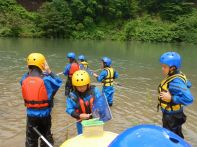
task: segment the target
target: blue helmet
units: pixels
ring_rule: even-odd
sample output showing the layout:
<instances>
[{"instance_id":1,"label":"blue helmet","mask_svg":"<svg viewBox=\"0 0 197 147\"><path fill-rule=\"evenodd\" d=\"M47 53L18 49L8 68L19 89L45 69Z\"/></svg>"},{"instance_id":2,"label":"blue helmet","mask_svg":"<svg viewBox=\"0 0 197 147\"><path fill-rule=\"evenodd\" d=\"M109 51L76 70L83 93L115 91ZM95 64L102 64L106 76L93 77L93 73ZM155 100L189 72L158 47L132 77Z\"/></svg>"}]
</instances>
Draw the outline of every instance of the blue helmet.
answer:
<instances>
[{"instance_id":1,"label":"blue helmet","mask_svg":"<svg viewBox=\"0 0 197 147\"><path fill-rule=\"evenodd\" d=\"M67 55L67 58L75 59L75 53L71 52L70 51Z\"/></svg>"},{"instance_id":2,"label":"blue helmet","mask_svg":"<svg viewBox=\"0 0 197 147\"><path fill-rule=\"evenodd\" d=\"M83 55L79 55L78 58L78 60L85 60L85 56Z\"/></svg>"},{"instance_id":3,"label":"blue helmet","mask_svg":"<svg viewBox=\"0 0 197 147\"><path fill-rule=\"evenodd\" d=\"M107 57L103 57L102 60L106 66L111 66L112 62L112 60L111 59Z\"/></svg>"},{"instance_id":4,"label":"blue helmet","mask_svg":"<svg viewBox=\"0 0 197 147\"><path fill-rule=\"evenodd\" d=\"M139 147L144 147L148 146L157 147L190 147L192 146L183 139L176 134L166 129L159 126L144 124L145 125L141 125L135 126L124 131L120 134L113 140L109 146L110 147L122 147L124 144L124 147L128 147L132 146Z\"/></svg>"},{"instance_id":5,"label":"blue helmet","mask_svg":"<svg viewBox=\"0 0 197 147\"><path fill-rule=\"evenodd\" d=\"M164 53L162 56L161 54L160 61L161 64L165 64L169 66L170 67L175 66L178 70L181 66L182 59L181 58L181 57L178 53L174 52L168 52Z\"/></svg>"}]
</instances>

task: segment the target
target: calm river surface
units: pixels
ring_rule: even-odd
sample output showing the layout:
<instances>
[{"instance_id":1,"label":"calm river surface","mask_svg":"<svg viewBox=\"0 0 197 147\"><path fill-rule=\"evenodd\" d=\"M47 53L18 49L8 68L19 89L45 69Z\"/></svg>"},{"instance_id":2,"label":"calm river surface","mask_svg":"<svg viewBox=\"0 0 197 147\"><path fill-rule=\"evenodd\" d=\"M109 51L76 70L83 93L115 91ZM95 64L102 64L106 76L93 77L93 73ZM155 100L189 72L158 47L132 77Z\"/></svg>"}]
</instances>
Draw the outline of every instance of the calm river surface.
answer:
<instances>
[{"instance_id":1,"label":"calm river surface","mask_svg":"<svg viewBox=\"0 0 197 147\"><path fill-rule=\"evenodd\" d=\"M78 55L82 53L87 56L89 63L91 69L96 70L99 74L100 62L100 58L103 56L109 56L113 61L113 67L119 72L120 76L116 81L123 86L116 86L115 99L114 104L112 108L113 120L105 124L105 130L119 133L127 128L131 127L138 124L152 124L161 125L161 112L156 112L157 98L157 87L162 78L159 60L160 55L166 51L170 51L171 50L179 52L183 58L183 66L182 70L192 82L193 86L191 90L194 96L197 97L197 45L185 44L146 43L138 42L97 41L75 41L43 39L16 39L4 38L0 40L0 105L0 146L24 146L25 134L26 116L25 109L21 95L21 88L19 82L22 75L27 71L25 59L30 52L40 52L45 55L52 70L57 73L62 72L67 62L66 55L69 51L73 51ZM52 114L52 131L54 132L55 146L58 146L66 140L66 138L70 138L76 135L75 125L71 126L68 130L57 132L58 130L75 121L75 120L65 113L65 105L64 86L62 86L55 97L55 102ZM196 101L190 106L184 109L187 116L187 121L183 127L185 139L194 146L197 146L197 104ZM92 76L92 82L100 88L101 87ZM65 77L61 75L65 83Z\"/></svg>"}]
</instances>

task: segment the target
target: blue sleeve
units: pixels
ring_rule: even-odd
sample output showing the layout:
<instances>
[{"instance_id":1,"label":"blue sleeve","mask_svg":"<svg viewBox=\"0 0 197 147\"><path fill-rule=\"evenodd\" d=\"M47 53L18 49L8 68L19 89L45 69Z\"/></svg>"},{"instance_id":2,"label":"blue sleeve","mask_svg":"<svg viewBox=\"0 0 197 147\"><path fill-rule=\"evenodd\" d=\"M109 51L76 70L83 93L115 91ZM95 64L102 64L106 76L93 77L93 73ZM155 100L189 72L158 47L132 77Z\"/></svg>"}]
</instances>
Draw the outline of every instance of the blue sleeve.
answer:
<instances>
[{"instance_id":1,"label":"blue sleeve","mask_svg":"<svg viewBox=\"0 0 197 147\"><path fill-rule=\"evenodd\" d=\"M106 70L102 70L98 77L97 76L97 81L100 82L102 82L105 78L107 75L107 71Z\"/></svg>"},{"instance_id":2,"label":"blue sleeve","mask_svg":"<svg viewBox=\"0 0 197 147\"><path fill-rule=\"evenodd\" d=\"M49 74L51 75L46 76L43 78L44 82L45 85L47 90L48 96L49 99L53 97L57 91L61 86L62 85L62 81L61 78L53 74Z\"/></svg>"},{"instance_id":3,"label":"blue sleeve","mask_svg":"<svg viewBox=\"0 0 197 147\"><path fill-rule=\"evenodd\" d=\"M23 81L28 75L28 73L25 73L22 77L20 81L21 86Z\"/></svg>"},{"instance_id":4,"label":"blue sleeve","mask_svg":"<svg viewBox=\"0 0 197 147\"><path fill-rule=\"evenodd\" d=\"M118 72L115 71L114 74L114 79L117 79L119 76Z\"/></svg>"},{"instance_id":5,"label":"blue sleeve","mask_svg":"<svg viewBox=\"0 0 197 147\"><path fill-rule=\"evenodd\" d=\"M190 90L186 84L185 85L184 81L179 78L174 79L172 82L169 83L169 92L171 93L172 97L174 103L178 104L182 104L187 106L188 105L192 104L193 102L194 97L193 96L190 91Z\"/></svg>"},{"instance_id":6,"label":"blue sleeve","mask_svg":"<svg viewBox=\"0 0 197 147\"><path fill-rule=\"evenodd\" d=\"M66 111L69 115L73 114L71 113L74 112L76 108L76 102L75 104L74 100L71 100L73 99L69 97L67 98L66 99Z\"/></svg>"},{"instance_id":7,"label":"blue sleeve","mask_svg":"<svg viewBox=\"0 0 197 147\"><path fill-rule=\"evenodd\" d=\"M64 69L63 73L65 76L69 75L69 71L70 71L71 64L67 64Z\"/></svg>"},{"instance_id":8,"label":"blue sleeve","mask_svg":"<svg viewBox=\"0 0 197 147\"><path fill-rule=\"evenodd\" d=\"M187 79L187 83L186 83L188 88L191 88L192 87L192 83L188 80Z\"/></svg>"}]
</instances>

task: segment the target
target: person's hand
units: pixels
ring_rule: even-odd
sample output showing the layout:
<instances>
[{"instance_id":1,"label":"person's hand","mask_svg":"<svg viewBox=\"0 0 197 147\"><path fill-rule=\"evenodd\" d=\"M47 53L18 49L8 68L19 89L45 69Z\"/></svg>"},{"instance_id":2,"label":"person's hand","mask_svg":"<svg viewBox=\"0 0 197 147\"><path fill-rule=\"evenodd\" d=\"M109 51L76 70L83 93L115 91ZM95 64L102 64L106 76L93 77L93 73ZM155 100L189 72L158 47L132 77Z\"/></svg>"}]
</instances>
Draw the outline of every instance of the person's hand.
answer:
<instances>
[{"instance_id":1,"label":"person's hand","mask_svg":"<svg viewBox=\"0 0 197 147\"><path fill-rule=\"evenodd\" d=\"M44 71L48 73L49 75L51 72L50 68L47 62L46 60L43 66L44 66Z\"/></svg>"},{"instance_id":2,"label":"person's hand","mask_svg":"<svg viewBox=\"0 0 197 147\"><path fill-rule=\"evenodd\" d=\"M82 113L84 114L80 114L80 119L85 120L89 119L91 115L92 114L88 114Z\"/></svg>"},{"instance_id":3,"label":"person's hand","mask_svg":"<svg viewBox=\"0 0 197 147\"><path fill-rule=\"evenodd\" d=\"M160 94L160 98L165 101L170 102L172 99L172 97L169 91L165 92L161 92Z\"/></svg>"},{"instance_id":4,"label":"person's hand","mask_svg":"<svg viewBox=\"0 0 197 147\"><path fill-rule=\"evenodd\" d=\"M93 76L97 78L99 76L95 73L93 73Z\"/></svg>"}]
</instances>

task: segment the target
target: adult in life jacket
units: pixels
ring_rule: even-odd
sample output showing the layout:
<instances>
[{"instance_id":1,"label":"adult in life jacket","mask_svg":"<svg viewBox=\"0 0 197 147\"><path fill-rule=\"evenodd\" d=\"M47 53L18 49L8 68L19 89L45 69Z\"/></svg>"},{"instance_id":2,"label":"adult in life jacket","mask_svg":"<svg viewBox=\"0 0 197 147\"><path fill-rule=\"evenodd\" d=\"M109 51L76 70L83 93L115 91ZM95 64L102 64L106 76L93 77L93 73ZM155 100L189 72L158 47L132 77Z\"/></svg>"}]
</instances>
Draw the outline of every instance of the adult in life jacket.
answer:
<instances>
[{"instance_id":1,"label":"adult in life jacket","mask_svg":"<svg viewBox=\"0 0 197 147\"><path fill-rule=\"evenodd\" d=\"M65 67L63 73L66 77L67 75L67 80L65 86L65 96L68 96L71 91L73 91L72 81L72 77L74 73L75 72L79 70L80 69L79 65L76 60L76 56L75 53L71 52L70 51L67 55L67 56L69 62Z\"/></svg>"},{"instance_id":2,"label":"adult in life jacket","mask_svg":"<svg viewBox=\"0 0 197 147\"><path fill-rule=\"evenodd\" d=\"M180 70L181 66L181 57L178 53L174 52L167 52L162 55L161 54L160 61L161 65L163 74L166 78L160 82L158 89L159 94L158 99L158 110L160 106L163 115L162 120L163 123L163 127L175 133L181 137L184 138L182 131L182 124L186 122L186 117L183 111L183 107L192 104L194 98L193 97L190 91L191 84L189 80L186 77Z\"/></svg>"},{"instance_id":3,"label":"adult in life jacket","mask_svg":"<svg viewBox=\"0 0 197 147\"><path fill-rule=\"evenodd\" d=\"M118 72L115 71L111 66L112 62L110 58L106 57L103 57L101 61L102 61L102 67L103 69L99 75L98 76L95 72L94 75L96 78L98 82L102 82L103 85L102 92L106 97L108 102L109 106L112 106L113 104L113 97L115 90L113 86L114 79L118 78Z\"/></svg>"},{"instance_id":4,"label":"adult in life jacket","mask_svg":"<svg viewBox=\"0 0 197 147\"><path fill-rule=\"evenodd\" d=\"M27 63L29 71L25 73L20 82L20 83L22 87L22 94L26 108L27 117L26 136L26 147L37 147L38 145L38 137L37 133L33 130L33 127L36 127L47 140L52 144L53 144L53 140L51 132L51 113L53 105L53 100L54 96L61 85L62 84L62 80L54 74L51 71L43 55L39 53L31 53L27 58ZM42 146L47 146L42 140L39 145ZM43 72L47 73L44 76Z\"/></svg>"},{"instance_id":5,"label":"adult in life jacket","mask_svg":"<svg viewBox=\"0 0 197 147\"><path fill-rule=\"evenodd\" d=\"M82 126L80 120L84 120L89 119L92 117L92 109L94 101L99 99L101 96L99 89L92 85L90 85L90 77L88 73L84 70L79 70L75 72L72 77L72 82L74 89L69 95L66 100L66 112L74 118L78 120L79 120L76 124L78 134L81 134L82 132Z\"/></svg>"},{"instance_id":6,"label":"adult in life jacket","mask_svg":"<svg viewBox=\"0 0 197 147\"><path fill-rule=\"evenodd\" d=\"M93 71L91 70L90 69L88 65L88 64L87 60L85 56L81 54L81 55L78 56L78 60L79 64L81 70L85 70L91 75L93 75Z\"/></svg>"}]
</instances>

